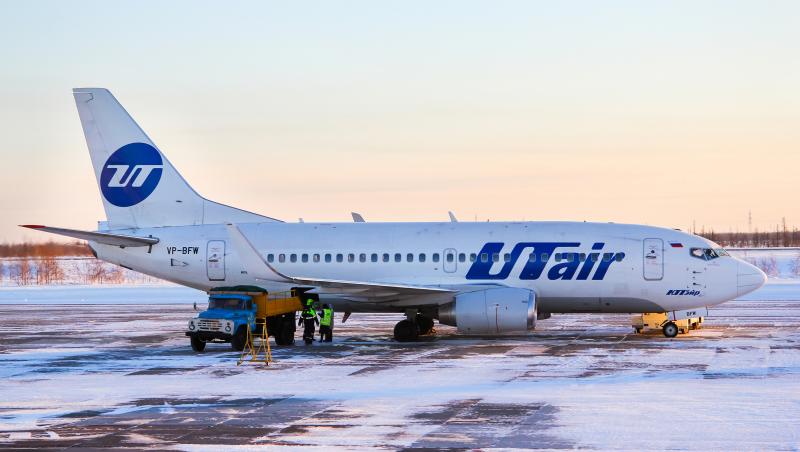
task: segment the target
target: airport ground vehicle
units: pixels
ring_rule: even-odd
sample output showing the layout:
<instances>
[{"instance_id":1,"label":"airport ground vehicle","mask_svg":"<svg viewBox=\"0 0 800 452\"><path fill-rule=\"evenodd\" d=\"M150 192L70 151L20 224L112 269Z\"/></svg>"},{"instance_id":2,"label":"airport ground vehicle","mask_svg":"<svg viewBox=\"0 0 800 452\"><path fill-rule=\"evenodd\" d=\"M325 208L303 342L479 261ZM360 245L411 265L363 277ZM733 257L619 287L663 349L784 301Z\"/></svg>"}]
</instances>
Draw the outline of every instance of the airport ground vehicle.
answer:
<instances>
[{"instance_id":1,"label":"airport ground vehicle","mask_svg":"<svg viewBox=\"0 0 800 452\"><path fill-rule=\"evenodd\" d=\"M261 330L266 324L268 336L273 336L277 345L292 345L294 341L296 311L300 309L299 293L294 292L271 295L262 289L248 286L227 287L210 290L208 309L200 313L188 322L188 328L185 334L189 337L192 349L199 352L204 350L207 342L230 342L233 349L237 351L243 350L246 344L248 326L253 334L261 334Z\"/></svg>"}]
</instances>

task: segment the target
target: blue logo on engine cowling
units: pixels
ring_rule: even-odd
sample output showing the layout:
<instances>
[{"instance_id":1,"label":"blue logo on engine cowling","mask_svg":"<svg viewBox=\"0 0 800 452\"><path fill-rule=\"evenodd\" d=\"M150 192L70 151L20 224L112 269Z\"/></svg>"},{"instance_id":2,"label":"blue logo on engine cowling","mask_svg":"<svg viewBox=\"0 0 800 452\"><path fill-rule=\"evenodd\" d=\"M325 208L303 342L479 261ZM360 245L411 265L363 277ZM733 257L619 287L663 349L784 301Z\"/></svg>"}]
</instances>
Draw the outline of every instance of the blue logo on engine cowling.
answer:
<instances>
[{"instance_id":1,"label":"blue logo on engine cowling","mask_svg":"<svg viewBox=\"0 0 800 452\"><path fill-rule=\"evenodd\" d=\"M101 172L100 181L101 190L106 200L117 207L128 207L138 204L149 196L157 186L163 173L163 163L161 155L153 146L143 143L130 143L120 148L111 155L106 162Z\"/></svg>"}]
</instances>

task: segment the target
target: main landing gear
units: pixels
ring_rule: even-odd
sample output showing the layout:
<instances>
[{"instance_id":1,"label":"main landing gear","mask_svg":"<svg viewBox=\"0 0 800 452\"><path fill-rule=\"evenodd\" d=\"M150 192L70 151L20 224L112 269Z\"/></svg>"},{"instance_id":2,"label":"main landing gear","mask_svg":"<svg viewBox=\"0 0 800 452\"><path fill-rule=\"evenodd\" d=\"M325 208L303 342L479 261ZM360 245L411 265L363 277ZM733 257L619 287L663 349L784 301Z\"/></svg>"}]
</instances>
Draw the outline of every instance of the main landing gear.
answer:
<instances>
[{"instance_id":1,"label":"main landing gear","mask_svg":"<svg viewBox=\"0 0 800 452\"><path fill-rule=\"evenodd\" d=\"M394 328L394 339L399 342L412 342L417 340L420 335L429 335L434 333L434 322L432 317L419 313L415 310L409 310L405 313L407 318L397 323Z\"/></svg>"}]
</instances>

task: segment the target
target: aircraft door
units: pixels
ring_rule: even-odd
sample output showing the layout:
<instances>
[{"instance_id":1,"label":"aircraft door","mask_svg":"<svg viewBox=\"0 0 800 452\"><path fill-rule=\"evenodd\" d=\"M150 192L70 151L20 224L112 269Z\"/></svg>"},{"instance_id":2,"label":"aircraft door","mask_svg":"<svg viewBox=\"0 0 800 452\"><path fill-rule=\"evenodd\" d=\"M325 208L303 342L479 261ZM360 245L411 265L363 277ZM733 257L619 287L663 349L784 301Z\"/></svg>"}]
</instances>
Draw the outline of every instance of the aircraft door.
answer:
<instances>
[{"instance_id":1,"label":"aircraft door","mask_svg":"<svg viewBox=\"0 0 800 452\"><path fill-rule=\"evenodd\" d=\"M207 247L207 257L206 261L207 265L207 273L209 281L221 281L225 280L225 242L221 240L213 240L208 242Z\"/></svg>"},{"instance_id":2,"label":"aircraft door","mask_svg":"<svg viewBox=\"0 0 800 452\"><path fill-rule=\"evenodd\" d=\"M663 279L664 273L664 250L663 239L644 239L643 244L643 275L645 280L659 280Z\"/></svg>"},{"instance_id":3,"label":"aircraft door","mask_svg":"<svg viewBox=\"0 0 800 452\"><path fill-rule=\"evenodd\" d=\"M451 248L444 249L443 258L443 270L448 273L454 273L457 269L457 253L455 249Z\"/></svg>"}]
</instances>

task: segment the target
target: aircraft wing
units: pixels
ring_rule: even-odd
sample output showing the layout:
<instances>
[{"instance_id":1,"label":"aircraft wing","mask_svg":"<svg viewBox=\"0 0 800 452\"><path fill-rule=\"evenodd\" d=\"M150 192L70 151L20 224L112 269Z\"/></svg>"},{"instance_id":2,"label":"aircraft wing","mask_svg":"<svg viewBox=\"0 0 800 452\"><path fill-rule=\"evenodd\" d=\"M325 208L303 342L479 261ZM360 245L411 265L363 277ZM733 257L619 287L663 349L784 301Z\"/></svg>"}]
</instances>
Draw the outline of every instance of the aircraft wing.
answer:
<instances>
[{"instance_id":1,"label":"aircraft wing","mask_svg":"<svg viewBox=\"0 0 800 452\"><path fill-rule=\"evenodd\" d=\"M159 238L149 237L145 237L99 232L86 231L37 225L19 225L22 227L56 234L83 240L91 241L103 244L124 247L134 247L151 246L159 242Z\"/></svg>"},{"instance_id":2,"label":"aircraft wing","mask_svg":"<svg viewBox=\"0 0 800 452\"><path fill-rule=\"evenodd\" d=\"M235 224L227 224L226 227L233 247L237 252L247 274L257 279L294 284L313 288L313 292L321 294L336 295L356 300L376 300L395 297L443 294L453 293L451 289L375 282L354 281L323 279L311 277L300 277L287 275L277 270L265 260L249 240Z\"/></svg>"},{"instance_id":3,"label":"aircraft wing","mask_svg":"<svg viewBox=\"0 0 800 452\"><path fill-rule=\"evenodd\" d=\"M316 288L311 292L322 294L333 294L345 296L354 296L376 298L403 296L425 295L453 293L453 290L440 288L419 286L366 282L322 279L301 277L290 277L291 280L301 286L313 286Z\"/></svg>"}]
</instances>

